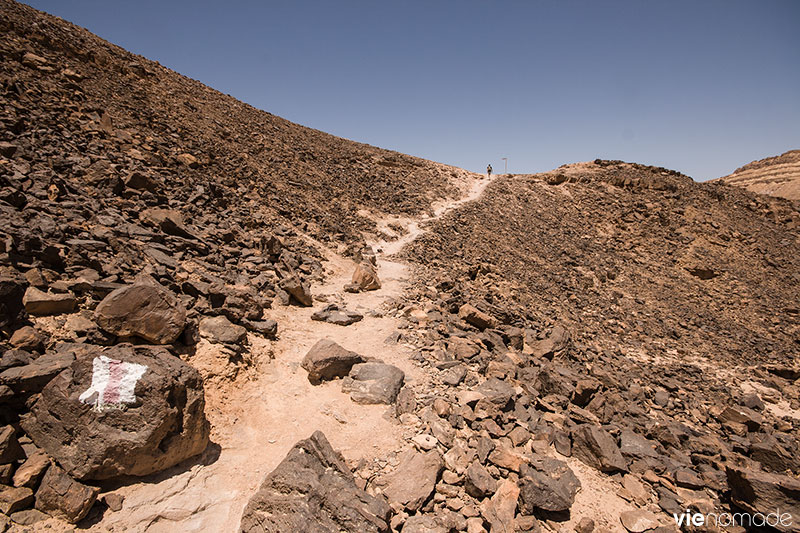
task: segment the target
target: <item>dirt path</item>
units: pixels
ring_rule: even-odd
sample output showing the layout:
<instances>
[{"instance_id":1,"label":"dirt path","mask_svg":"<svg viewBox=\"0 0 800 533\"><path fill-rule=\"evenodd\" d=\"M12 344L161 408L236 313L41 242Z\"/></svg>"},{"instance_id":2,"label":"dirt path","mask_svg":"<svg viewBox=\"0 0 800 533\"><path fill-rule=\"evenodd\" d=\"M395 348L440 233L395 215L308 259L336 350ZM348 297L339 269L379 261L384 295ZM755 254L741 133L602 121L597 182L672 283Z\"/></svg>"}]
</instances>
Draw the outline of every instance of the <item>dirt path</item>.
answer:
<instances>
[{"instance_id":1,"label":"dirt path","mask_svg":"<svg viewBox=\"0 0 800 533\"><path fill-rule=\"evenodd\" d=\"M464 172L458 184L462 194L460 199L434 205L433 215L417 219L394 217L376 220L380 230L396 239L371 243L376 251L382 289L358 294L343 293L342 287L349 282L355 264L328 250L326 283L312 288L314 295L364 314L364 320L346 327L309 320L314 308L282 307L268 311L269 317L279 321L279 340L270 342L252 335L249 359L253 368L250 379L232 378L233 367L217 348L202 341L191 361L207 378L207 413L212 425L212 441L219 446L218 458L207 458L205 463L170 471L114 491L125 496L122 512L106 512L103 520L92 526L92 531L145 531L149 532L236 531L244 506L265 475L274 469L293 445L319 428L348 461L376 460L403 445L402 429L387 412L388 406L355 405L340 389L340 382L334 381L312 387L299 363L316 340L326 337L363 355L377 357L404 370L407 384L423 381L427 378L411 360L411 346L384 343L401 322L394 301L402 295L409 278L408 266L388 258L424 232L423 224L479 196L490 180Z\"/></svg>"}]
</instances>

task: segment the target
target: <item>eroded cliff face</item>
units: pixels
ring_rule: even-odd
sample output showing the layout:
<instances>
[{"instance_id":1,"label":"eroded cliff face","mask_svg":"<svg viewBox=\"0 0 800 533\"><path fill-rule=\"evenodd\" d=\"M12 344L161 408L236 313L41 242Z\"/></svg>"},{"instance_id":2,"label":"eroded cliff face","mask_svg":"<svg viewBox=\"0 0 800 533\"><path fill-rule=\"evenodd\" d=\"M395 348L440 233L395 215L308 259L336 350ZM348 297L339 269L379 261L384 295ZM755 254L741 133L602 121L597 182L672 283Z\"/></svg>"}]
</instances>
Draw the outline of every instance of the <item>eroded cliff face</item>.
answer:
<instances>
[{"instance_id":1,"label":"eroded cliff face","mask_svg":"<svg viewBox=\"0 0 800 533\"><path fill-rule=\"evenodd\" d=\"M791 200L800 200L800 150L792 150L778 156L772 157L752 162L736 170L731 174L717 179L720 181L747 189L753 192L773 196L781 197Z\"/></svg>"}]
</instances>

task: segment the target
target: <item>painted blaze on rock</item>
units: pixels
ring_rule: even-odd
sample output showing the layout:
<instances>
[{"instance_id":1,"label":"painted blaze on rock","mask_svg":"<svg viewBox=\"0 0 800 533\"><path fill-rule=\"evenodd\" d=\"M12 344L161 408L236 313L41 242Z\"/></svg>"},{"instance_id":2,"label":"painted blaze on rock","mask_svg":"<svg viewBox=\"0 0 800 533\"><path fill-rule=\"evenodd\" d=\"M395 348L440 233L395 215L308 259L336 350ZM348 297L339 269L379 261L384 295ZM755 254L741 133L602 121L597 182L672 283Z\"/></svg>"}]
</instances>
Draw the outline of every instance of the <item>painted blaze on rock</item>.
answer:
<instances>
[{"instance_id":1,"label":"painted blaze on rock","mask_svg":"<svg viewBox=\"0 0 800 533\"><path fill-rule=\"evenodd\" d=\"M102 355L94 358L93 363L92 382L89 388L80 395L79 400L83 403L91 404L98 412L109 408L120 408L136 402L135 391L136 384L147 370L147 366L115 360Z\"/></svg>"},{"instance_id":2,"label":"painted blaze on rock","mask_svg":"<svg viewBox=\"0 0 800 533\"><path fill-rule=\"evenodd\" d=\"M47 385L29 413L23 417L22 426L35 443L58 462L71 476L82 480L112 478L121 475L143 476L161 471L202 452L208 444L209 426L204 413L204 397L201 378L197 371L161 347L119 345L102 350L88 345L84 353L78 353L74 362Z\"/></svg>"}]
</instances>

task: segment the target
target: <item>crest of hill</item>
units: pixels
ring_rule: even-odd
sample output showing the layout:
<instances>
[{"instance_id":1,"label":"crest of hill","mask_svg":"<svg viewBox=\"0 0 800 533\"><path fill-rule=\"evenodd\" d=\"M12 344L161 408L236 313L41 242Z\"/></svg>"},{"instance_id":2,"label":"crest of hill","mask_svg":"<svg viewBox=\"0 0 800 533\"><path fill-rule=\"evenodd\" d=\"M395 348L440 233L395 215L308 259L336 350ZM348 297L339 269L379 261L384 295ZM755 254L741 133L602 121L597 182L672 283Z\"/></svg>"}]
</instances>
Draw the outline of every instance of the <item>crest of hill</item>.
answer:
<instances>
[{"instance_id":1,"label":"crest of hill","mask_svg":"<svg viewBox=\"0 0 800 533\"><path fill-rule=\"evenodd\" d=\"M795 200L800 200L800 150L790 150L779 156L775 156L752 162L737 169L731 174L717 179L723 182L745 188L753 192Z\"/></svg>"},{"instance_id":2,"label":"crest of hill","mask_svg":"<svg viewBox=\"0 0 800 533\"><path fill-rule=\"evenodd\" d=\"M427 285L436 285L453 309L466 302L481 302L486 311L511 323L564 324L583 339L591 339L603 349L702 354L719 361L792 361L800 341L800 212L787 200L761 196L719 183L698 183L674 171L624 162L598 160L564 166L544 174L504 176L492 183L481 198L434 223L408 250L408 256L426 270Z\"/></svg>"},{"instance_id":3,"label":"crest of hill","mask_svg":"<svg viewBox=\"0 0 800 533\"><path fill-rule=\"evenodd\" d=\"M17 148L16 156L29 160L38 179L85 180L99 160L109 162L104 178L124 177L131 172L143 172L164 183L161 192L172 202L201 196L209 201L203 206L191 201L179 207L187 218L204 217L212 207L219 219L241 224L256 220L298 223L303 231L323 240L359 240L361 230L373 227L371 220L358 215L357 211L415 214L427 210L433 201L456 193L453 180L467 173L460 169L347 140L298 125L248 105L146 59L123 50L74 25L11 0L0 0L0 84L3 96L1 141L13 141Z\"/></svg>"}]
</instances>

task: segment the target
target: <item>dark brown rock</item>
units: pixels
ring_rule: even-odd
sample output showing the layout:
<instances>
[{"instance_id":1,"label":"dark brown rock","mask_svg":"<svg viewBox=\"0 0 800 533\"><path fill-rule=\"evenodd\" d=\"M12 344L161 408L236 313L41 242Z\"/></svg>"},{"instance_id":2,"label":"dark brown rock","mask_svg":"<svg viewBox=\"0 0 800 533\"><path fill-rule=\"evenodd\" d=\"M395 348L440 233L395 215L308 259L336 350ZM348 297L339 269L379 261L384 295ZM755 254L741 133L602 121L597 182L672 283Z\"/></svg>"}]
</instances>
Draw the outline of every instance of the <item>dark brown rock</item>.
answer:
<instances>
[{"instance_id":1,"label":"dark brown rock","mask_svg":"<svg viewBox=\"0 0 800 533\"><path fill-rule=\"evenodd\" d=\"M538 458L522 466L520 472L520 510L526 514L533 514L535 510L558 512L569 510L573 503L576 495L581 486L580 482L569 467L561 461L549 458Z\"/></svg>"},{"instance_id":2,"label":"dark brown rock","mask_svg":"<svg viewBox=\"0 0 800 533\"><path fill-rule=\"evenodd\" d=\"M22 301L26 310L29 314L38 316L63 314L72 312L75 308L77 302L75 298L72 294L62 293L46 293L34 287L28 287L23 297Z\"/></svg>"},{"instance_id":3,"label":"dark brown rock","mask_svg":"<svg viewBox=\"0 0 800 533\"><path fill-rule=\"evenodd\" d=\"M588 465L604 472L610 473L620 471L626 471L628 463L622 455L615 441L611 435L600 427L588 424L584 424L573 431L573 442L572 451L573 455Z\"/></svg>"},{"instance_id":4,"label":"dark brown rock","mask_svg":"<svg viewBox=\"0 0 800 533\"><path fill-rule=\"evenodd\" d=\"M36 494L35 508L39 510L74 524L86 516L96 500L99 489L81 484L73 479L57 466L53 465L47 471Z\"/></svg>"},{"instance_id":5,"label":"dark brown rock","mask_svg":"<svg viewBox=\"0 0 800 533\"><path fill-rule=\"evenodd\" d=\"M354 364L360 363L365 360L361 355L345 349L329 339L321 339L311 348L302 361L301 365L308 373L308 380L315 385L322 381L347 376Z\"/></svg>"},{"instance_id":6,"label":"dark brown rock","mask_svg":"<svg viewBox=\"0 0 800 533\"><path fill-rule=\"evenodd\" d=\"M46 353L28 364L9 368L0 373L0 383L7 386L17 393L33 393L41 391L53 378L66 368L71 365L75 357L73 353L68 351Z\"/></svg>"},{"instance_id":7,"label":"dark brown rock","mask_svg":"<svg viewBox=\"0 0 800 533\"><path fill-rule=\"evenodd\" d=\"M495 491L497 487L497 482L480 463L476 461L470 465L466 472L464 480L464 486L466 493L479 500L487 496L491 496Z\"/></svg>"},{"instance_id":8,"label":"dark brown rock","mask_svg":"<svg viewBox=\"0 0 800 533\"><path fill-rule=\"evenodd\" d=\"M10 463L24 458L25 456L23 449L22 449L16 436L16 431L13 426L7 425L0 428L0 464Z\"/></svg>"},{"instance_id":9,"label":"dark brown rock","mask_svg":"<svg viewBox=\"0 0 800 533\"><path fill-rule=\"evenodd\" d=\"M301 281L297 275L291 275L284 278L279 282L279 286L289 294L292 298L303 306L312 306L313 302L310 286L305 282Z\"/></svg>"},{"instance_id":10,"label":"dark brown rock","mask_svg":"<svg viewBox=\"0 0 800 533\"><path fill-rule=\"evenodd\" d=\"M44 388L38 400L22 421L23 428L35 443L77 479L106 479L121 475L142 476L163 470L203 451L208 443L209 427L204 414L204 398L201 378L197 371L162 348L121 345L101 350L89 348ZM101 375L110 373L112 365L120 377L119 388L106 390L100 380ZM126 399L121 389L123 379L132 386L132 397ZM92 377L97 366L99 377ZM130 377L135 374L140 375L137 381ZM108 366L104 373L104 357Z\"/></svg>"},{"instance_id":11,"label":"dark brown rock","mask_svg":"<svg viewBox=\"0 0 800 533\"><path fill-rule=\"evenodd\" d=\"M194 238L194 236L186 227L182 216L179 211L172 209L149 208L140 213L139 217L142 221L159 228L166 234L187 238Z\"/></svg>"},{"instance_id":12,"label":"dark brown rock","mask_svg":"<svg viewBox=\"0 0 800 533\"><path fill-rule=\"evenodd\" d=\"M13 479L13 486L20 487L24 486L34 489L38 486L40 480L51 463L50 458L41 450L29 455L29 456L17 470L14 474Z\"/></svg>"},{"instance_id":13,"label":"dark brown rock","mask_svg":"<svg viewBox=\"0 0 800 533\"><path fill-rule=\"evenodd\" d=\"M42 351L44 345L45 337L35 329L29 326L25 326L15 331L10 340L11 345L17 348L31 352L34 351Z\"/></svg>"},{"instance_id":14,"label":"dark brown rock","mask_svg":"<svg viewBox=\"0 0 800 533\"><path fill-rule=\"evenodd\" d=\"M726 471L728 484L730 488L731 500L736 506L747 512L769 514L779 510L792 516L791 524L780 524L775 527L780 531L789 532L797 532L800 524L796 521L800 515L800 480L789 476L762 472L744 468L734 468L728 467Z\"/></svg>"},{"instance_id":15,"label":"dark brown rock","mask_svg":"<svg viewBox=\"0 0 800 533\"><path fill-rule=\"evenodd\" d=\"M381 288L381 283L375 266L370 261L361 261L357 265L352 277L352 283L358 286L359 289L365 291L376 290Z\"/></svg>"},{"instance_id":16,"label":"dark brown rock","mask_svg":"<svg viewBox=\"0 0 800 533\"><path fill-rule=\"evenodd\" d=\"M321 533L388 533L390 509L383 501L372 496L357 487L351 474L340 454L334 451L323 434L317 430L311 437L296 444L281 463L265 479L244 510L239 529L240 533L272 533L310 531Z\"/></svg>"},{"instance_id":17,"label":"dark brown rock","mask_svg":"<svg viewBox=\"0 0 800 533\"><path fill-rule=\"evenodd\" d=\"M137 336L155 344L168 344L174 342L183 330L186 323L186 310L177 298L168 290L154 282L138 282L113 291L100 302L95 311L95 320L100 327L113 334L124 337L129 336Z\"/></svg>"},{"instance_id":18,"label":"dark brown rock","mask_svg":"<svg viewBox=\"0 0 800 533\"><path fill-rule=\"evenodd\" d=\"M33 491L29 488L25 487L20 487L0 486L0 512L7 515L19 510L29 507L34 501Z\"/></svg>"},{"instance_id":19,"label":"dark brown rock","mask_svg":"<svg viewBox=\"0 0 800 533\"><path fill-rule=\"evenodd\" d=\"M363 319L363 315L359 313L345 309L341 309L337 304L331 304L312 314L311 319L315 321L321 321L344 326L350 325Z\"/></svg>"}]
</instances>

